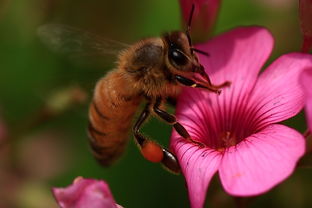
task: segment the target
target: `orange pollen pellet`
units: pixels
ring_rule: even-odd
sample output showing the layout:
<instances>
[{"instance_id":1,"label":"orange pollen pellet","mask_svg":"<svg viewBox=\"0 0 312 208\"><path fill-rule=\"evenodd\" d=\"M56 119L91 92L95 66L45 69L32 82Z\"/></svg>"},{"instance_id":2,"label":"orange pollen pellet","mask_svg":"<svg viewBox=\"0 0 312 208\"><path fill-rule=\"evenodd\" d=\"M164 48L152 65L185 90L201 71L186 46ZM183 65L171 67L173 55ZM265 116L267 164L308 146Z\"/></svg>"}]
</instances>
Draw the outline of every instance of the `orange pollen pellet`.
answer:
<instances>
[{"instance_id":1,"label":"orange pollen pellet","mask_svg":"<svg viewBox=\"0 0 312 208\"><path fill-rule=\"evenodd\" d=\"M156 143L152 141L146 141L143 145L141 149L141 152L144 158L149 161L157 163L162 161L163 157L163 153L162 149L159 144Z\"/></svg>"}]
</instances>

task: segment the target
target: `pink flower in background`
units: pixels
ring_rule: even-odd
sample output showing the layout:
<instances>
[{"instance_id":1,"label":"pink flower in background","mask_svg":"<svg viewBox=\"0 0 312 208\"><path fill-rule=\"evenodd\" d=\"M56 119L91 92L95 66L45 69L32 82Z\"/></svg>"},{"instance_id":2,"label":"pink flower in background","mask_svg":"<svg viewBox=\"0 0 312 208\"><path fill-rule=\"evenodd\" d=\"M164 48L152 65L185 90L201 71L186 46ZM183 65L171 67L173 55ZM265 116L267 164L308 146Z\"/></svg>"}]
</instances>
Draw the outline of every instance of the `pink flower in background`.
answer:
<instances>
[{"instance_id":1,"label":"pink flower in background","mask_svg":"<svg viewBox=\"0 0 312 208\"><path fill-rule=\"evenodd\" d=\"M201 56L199 57L207 72L211 77L213 83L217 84L228 80L232 82L231 86L223 89L220 95L197 89L189 88L184 88L178 100L176 111L177 118L188 131L194 140L204 144L204 148L195 143L187 142L174 131L171 140L171 147L175 153L180 163L182 171L186 179L190 201L193 208L199 208L203 207L209 182L214 174L218 171L221 182L226 192L235 196L250 196L264 193L288 177L293 172L299 158L303 155L305 148L305 142L303 136L295 130L286 126L277 123L294 116L301 110L304 104L304 93L298 81L299 75L305 67L312 67L312 56L307 54L293 53L284 55L276 60L262 73L258 76L260 70L271 53L273 45L273 39L271 35L266 29L258 27L242 27L223 34L206 43L198 45L198 49L208 52L210 57Z\"/></svg>"},{"instance_id":2,"label":"pink flower in background","mask_svg":"<svg viewBox=\"0 0 312 208\"><path fill-rule=\"evenodd\" d=\"M81 177L75 179L73 184L65 188L53 188L53 193L58 203L61 208L89 208L87 207L94 208L123 208L116 204L114 199L111 193L108 185L104 181L100 180L89 179L85 179Z\"/></svg>"},{"instance_id":3,"label":"pink flower in background","mask_svg":"<svg viewBox=\"0 0 312 208\"><path fill-rule=\"evenodd\" d=\"M302 83L304 90L306 94L306 103L305 108L306 118L309 130L312 134L312 83L312 68L310 68L303 71L300 78L300 82Z\"/></svg>"},{"instance_id":4,"label":"pink flower in background","mask_svg":"<svg viewBox=\"0 0 312 208\"><path fill-rule=\"evenodd\" d=\"M299 0L299 12L300 16L301 30L303 34L303 41L302 48L302 52L309 52L309 51L312 47L312 0Z\"/></svg>"},{"instance_id":5,"label":"pink flower in background","mask_svg":"<svg viewBox=\"0 0 312 208\"><path fill-rule=\"evenodd\" d=\"M211 31L216 21L216 20L221 2L221 0L180 0L180 4L182 12L182 16L184 24L185 25L187 25L189 20L192 6L194 4L195 8L193 16L191 33L195 36L195 39L197 36L202 37L207 37L207 36Z\"/></svg>"}]
</instances>

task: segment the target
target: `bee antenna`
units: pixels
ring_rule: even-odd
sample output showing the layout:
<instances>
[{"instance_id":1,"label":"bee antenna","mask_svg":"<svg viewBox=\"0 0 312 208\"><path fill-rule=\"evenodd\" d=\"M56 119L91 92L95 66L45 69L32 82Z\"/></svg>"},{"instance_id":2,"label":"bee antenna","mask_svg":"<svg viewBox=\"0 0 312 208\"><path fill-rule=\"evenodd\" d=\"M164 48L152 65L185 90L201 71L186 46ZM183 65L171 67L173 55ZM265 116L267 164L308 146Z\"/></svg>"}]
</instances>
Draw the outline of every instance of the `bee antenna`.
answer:
<instances>
[{"instance_id":1,"label":"bee antenna","mask_svg":"<svg viewBox=\"0 0 312 208\"><path fill-rule=\"evenodd\" d=\"M192 5L191 11L188 22L186 33L189 43L190 47L192 44L190 33L191 25L191 24L195 8L194 2Z\"/></svg>"},{"instance_id":2,"label":"bee antenna","mask_svg":"<svg viewBox=\"0 0 312 208\"><path fill-rule=\"evenodd\" d=\"M206 52L199 49L193 48L192 46L191 50L206 56L209 57L210 55L210 54Z\"/></svg>"}]
</instances>

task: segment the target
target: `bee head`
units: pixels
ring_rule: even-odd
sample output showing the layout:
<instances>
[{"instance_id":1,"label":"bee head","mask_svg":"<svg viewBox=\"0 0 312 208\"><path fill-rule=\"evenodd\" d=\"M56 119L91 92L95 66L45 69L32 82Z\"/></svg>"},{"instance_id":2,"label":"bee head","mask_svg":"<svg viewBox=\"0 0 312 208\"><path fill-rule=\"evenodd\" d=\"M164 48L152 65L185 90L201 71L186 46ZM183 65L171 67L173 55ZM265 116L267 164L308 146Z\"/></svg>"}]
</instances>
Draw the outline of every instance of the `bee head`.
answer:
<instances>
[{"instance_id":1,"label":"bee head","mask_svg":"<svg viewBox=\"0 0 312 208\"><path fill-rule=\"evenodd\" d=\"M203 67L199 62L198 58L195 52L199 52L199 51L193 47L192 47L190 38L188 34L180 31L173 31L175 32L168 33L163 36L163 40L165 44L167 50L165 51L166 59L166 63L168 67L173 73L177 72L178 73L197 72L203 68ZM203 53L205 52L200 51Z\"/></svg>"},{"instance_id":2,"label":"bee head","mask_svg":"<svg viewBox=\"0 0 312 208\"><path fill-rule=\"evenodd\" d=\"M184 74L192 72L198 73L202 75L208 80L208 75L206 75L204 68L199 62L198 58L195 52L200 53L204 55L209 56L209 54L193 47L190 34L192 18L194 13L195 7L194 3L192 5L186 31L185 32L177 31L172 32L168 33L163 36L163 40L165 45L165 49L167 48L166 60L166 64L169 70L174 74Z\"/></svg>"}]
</instances>

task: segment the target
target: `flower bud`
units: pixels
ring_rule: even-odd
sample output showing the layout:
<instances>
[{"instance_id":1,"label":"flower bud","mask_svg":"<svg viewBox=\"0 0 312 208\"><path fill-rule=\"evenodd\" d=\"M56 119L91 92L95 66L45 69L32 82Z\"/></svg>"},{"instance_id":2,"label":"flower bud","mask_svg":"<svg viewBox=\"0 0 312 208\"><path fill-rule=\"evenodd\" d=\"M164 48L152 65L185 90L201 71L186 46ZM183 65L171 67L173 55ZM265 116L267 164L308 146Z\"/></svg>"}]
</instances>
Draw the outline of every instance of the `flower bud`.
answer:
<instances>
[{"instance_id":1,"label":"flower bud","mask_svg":"<svg viewBox=\"0 0 312 208\"><path fill-rule=\"evenodd\" d=\"M194 40L197 41L195 40L205 41L213 29L218 13L221 1L222 0L193 0L195 1L187 0L180 0L180 4L182 12L182 19L184 27L186 28L188 24L190 18L192 6L194 3L195 8L192 19L191 26L191 33Z\"/></svg>"},{"instance_id":2,"label":"flower bud","mask_svg":"<svg viewBox=\"0 0 312 208\"><path fill-rule=\"evenodd\" d=\"M312 0L299 0L299 11L300 19L301 31L303 35L303 42L301 50L303 52L309 52L312 47Z\"/></svg>"},{"instance_id":3,"label":"flower bud","mask_svg":"<svg viewBox=\"0 0 312 208\"><path fill-rule=\"evenodd\" d=\"M53 188L53 193L58 203L61 208L88 208L86 207L95 208L119 208L122 206L117 205L110 191L109 187L105 181L92 179L85 179L81 177L77 177L74 181L73 184L65 188Z\"/></svg>"}]
</instances>

